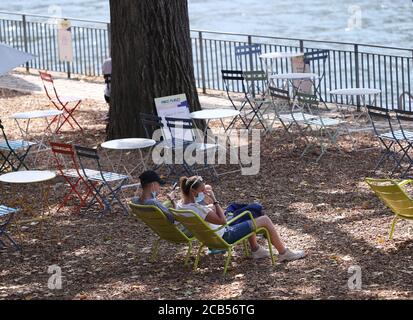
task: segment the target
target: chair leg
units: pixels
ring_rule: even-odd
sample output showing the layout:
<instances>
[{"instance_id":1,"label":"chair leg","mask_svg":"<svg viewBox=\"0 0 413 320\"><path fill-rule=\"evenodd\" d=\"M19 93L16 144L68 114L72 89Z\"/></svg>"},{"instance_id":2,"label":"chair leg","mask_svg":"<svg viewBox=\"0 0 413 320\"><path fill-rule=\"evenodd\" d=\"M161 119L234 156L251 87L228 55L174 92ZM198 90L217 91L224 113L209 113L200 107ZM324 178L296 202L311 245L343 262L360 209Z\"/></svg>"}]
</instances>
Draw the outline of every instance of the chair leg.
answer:
<instances>
[{"instance_id":1,"label":"chair leg","mask_svg":"<svg viewBox=\"0 0 413 320\"><path fill-rule=\"evenodd\" d=\"M394 233L396 224L399 219L397 216L393 219L393 221L391 227L389 238L389 240L392 240L393 238Z\"/></svg>"},{"instance_id":2,"label":"chair leg","mask_svg":"<svg viewBox=\"0 0 413 320\"><path fill-rule=\"evenodd\" d=\"M275 264L275 260L273 252L272 245L270 238L269 233L267 229L263 229L265 230L265 232L268 244L270 255L273 267Z\"/></svg>"},{"instance_id":3,"label":"chair leg","mask_svg":"<svg viewBox=\"0 0 413 320\"><path fill-rule=\"evenodd\" d=\"M247 259L250 255L250 252L248 246L247 240L244 240L243 242L244 250L244 254Z\"/></svg>"},{"instance_id":4,"label":"chair leg","mask_svg":"<svg viewBox=\"0 0 413 320\"><path fill-rule=\"evenodd\" d=\"M154 262L156 259L159 247L159 244L161 239L159 239L161 238L157 239L154 243L152 247L151 253L150 262Z\"/></svg>"},{"instance_id":5,"label":"chair leg","mask_svg":"<svg viewBox=\"0 0 413 320\"><path fill-rule=\"evenodd\" d=\"M224 268L224 272L223 275L225 276L227 272L228 266L231 260L232 254L232 248L231 246L228 250L228 252Z\"/></svg>"},{"instance_id":6,"label":"chair leg","mask_svg":"<svg viewBox=\"0 0 413 320\"><path fill-rule=\"evenodd\" d=\"M204 245L201 245L198 251L194 264L194 266L193 270L196 271L196 269L197 269L200 258L201 253L203 248L204 248Z\"/></svg>"},{"instance_id":7,"label":"chair leg","mask_svg":"<svg viewBox=\"0 0 413 320\"><path fill-rule=\"evenodd\" d=\"M190 258L190 256L192 249L192 241L189 241L188 244L188 248L185 260L185 267L188 263Z\"/></svg>"}]
</instances>

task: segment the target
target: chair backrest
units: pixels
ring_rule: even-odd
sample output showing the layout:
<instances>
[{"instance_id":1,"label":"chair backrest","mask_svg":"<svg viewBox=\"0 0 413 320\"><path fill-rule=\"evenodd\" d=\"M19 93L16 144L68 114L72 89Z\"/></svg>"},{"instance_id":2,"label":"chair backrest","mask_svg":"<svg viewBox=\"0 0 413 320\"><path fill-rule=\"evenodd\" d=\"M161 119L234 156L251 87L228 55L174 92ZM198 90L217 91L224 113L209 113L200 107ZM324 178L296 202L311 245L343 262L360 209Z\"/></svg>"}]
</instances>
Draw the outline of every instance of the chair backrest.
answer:
<instances>
[{"instance_id":1,"label":"chair backrest","mask_svg":"<svg viewBox=\"0 0 413 320\"><path fill-rule=\"evenodd\" d=\"M243 75L244 75L244 78L247 85L247 89L248 93L250 93L254 95L256 94L260 94L264 95L266 93L267 89L267 84L268 80L266 72L261 70L256 70L258 71L245 71Z\"/></svg>"},{"instance_id":2,"label":"chair backrest","mask_svg":"<svg viewBox=\"0 0 413 320\"><path fill-rule=\"evenodd\" d=\"M58 99L60 101L55 87L54 84L53 78L51 74L45 71L41 71L39 70L40 77L42 81L45 92L49 100L51 100L54 98Z\"/></svg>"},{"instance_id":3,"label":"chair backrest","mask_svg":"<svg viewBox=\"0 0 413 320\"><path fill-rule=\"evenodd\" d=\"M165 117L168 129L171 135L173 144L175 144L186 141L191 142L195 142L196 138L194 130L196 128L192 120L192 119L175 118L171 117Z\"/></svg>"},{"instance_id":4,"label":"chair backrest","mask_svg":"<svg viewBox=\"0 0 413 320\"><path fill-rule=\"evenodd\" d=\"M142 221L149 227L162 239L177 243L184 243L189 241L189 238L182 232L175 225L170 222L162 211L158 207L151 205L140 205L132 203L129 203L132 213L136 218Z\"/></svg>"},{"instance_id":5,"label":"chair backrest","mask_svg":"<svg viewBox=\"0 0 413 320\"><path fill-rule=\"evenodd\" d=\"M2 135L5 142L8 148L13 155L16 156L16 154L14 150L10 144L4 129L5 129L2 123L2 121L0 118L0 130L2 131Z\"/></svg>"},{"instance_id":6,"label":"chair backrest","mask_svg":"<svg viewBox=\"0 0 413 320\"><path fill-rule=\"evenodd\" d=\"M63 169L75 169L80 178L81 177L79 164L76 160L75 151L72 145L63 143L54 142L50 142L50 144L58 170L60 171L62 175L64 174ZM64 160L68 158L70 165Z\"/></svg>"},{"instance_id":7,"label":"chair backrest","mask_svg":"<svg viewBox=\"0 0 413 320\"><path fill-rule=\"evenodd\" d=\"M228 243L219 236L216 233L208 224L204 222L202 218L192 210L181 210L169 209L174 215L175 219L183 225L202 243L210 248L217 249L228 249L229 246Z\"/></svg>"},{"instance_id":8,"label":"chair backrest","mask_svg":"<svg viewBox=\"0 0 413 320\"><path fill-rule=\"evenodd\" d=\"M365 181L375 193L394 213L403 217L413 218L413 201L405 191L396 180L390 179L378 179L366 178Z\"/></svg>"},{"instance_id":9,"label":"chair backrest","mask_svg":"<svg viewBox=\"0 0 413 320\"><path fill-rule=\"evenodd\" d=\"M241 92L246 93L244 73L242 70L221 70L222 77L224 85L226 91L228 96L230 97L230 92Z\"/></svg>"},{"instance_id":10,"label":"chair backrest","mask_svg":"<svg viewBox=\"0 0 413 320\"><path fill-rule=\"evenodd\" d=\"M373 127L373 129L376 135L380 135L383 131L387 131L390 129L393 133L393 127L391 121L391 117L389 111L389 110L375 106L370 105L366 105L367 111L368 109L368 114ZM386 120L388 125L384 128L380 128L382 127L378 126L378 121L382 120L380 121Z\"/></svg>"},{"instance_id":11,"label":"chair backrest","mask_svg":"<svg viewBox=\"0 0 413 320\"><path fill-rule=\"evenodd\" d=\"M152 133L156 130L163 130L164 126L162 122L162 118L157 116L158 115L144 113L140 113L140 120L144 130L146 138L151 139L152 137Z\"/></svg>"},{"instance_id":12,"label":"chair backrest","mask_svg":"<svg viewBox=\"0 0 413 320\"><path fill-rule=\"evenodd\" d=\"M255 58L255 63L259 62L258 61L258 57L261 53L262 52L260 44L247 44L245 45L239 45L235 46L235 56L238 61L240 69L244 69L246 70L252 66L253 69L254 61ZM244 59L245 67L243 67L243 66L243 61Z\"/></svg>"},{"instance_id":13,"label":"chair backrest","mask_svg":"<svg viewBox=\"0 0 413 320\"><path fill-rule=\"evenodd\" d=\"M289 102L290 100L290 95L288 90L286 90L271 86L268 87L270 96L274 99L279 99L284 100Z\"/></svg>"},{"instance_id":14,"label":"chair backrest","mask_svg":"<svg viewBox=\"0 0 413 320\"><path fill-rule=\"evenodd\" d=\"M305 52L304 55L304 64L309 64L312 62L322 62L324 65L329 56L329 50L312 50L314 51Z\"/></svg>"},{"instance_id":15,"label":"chair backrest","mask_svg":"<svg viewBox=\"0 0 413 320\"><path fill-rule=\"evenodd\" d=\"M310 109L319 105L319 102L316 94L310 94L301 92L297 92L296 95L297 101L301 104L308 109Z\"/></svg>"},{"instance_id":16,"label":"chair backrest","mask_svg":"<svg viewBox=\"0 0 413 320\"><path fill-rule=\"evenodd\" d=\"M86 170L86 166L85 163L87 159L93 160L99 171L103 180L106 181L102 171L102 168L100 163L100 159L96 149L81 146L75 145L74 144L74 148L76 152L79 162L80 165L84 175L88 177Z\"/></svg>"}]
</instances>

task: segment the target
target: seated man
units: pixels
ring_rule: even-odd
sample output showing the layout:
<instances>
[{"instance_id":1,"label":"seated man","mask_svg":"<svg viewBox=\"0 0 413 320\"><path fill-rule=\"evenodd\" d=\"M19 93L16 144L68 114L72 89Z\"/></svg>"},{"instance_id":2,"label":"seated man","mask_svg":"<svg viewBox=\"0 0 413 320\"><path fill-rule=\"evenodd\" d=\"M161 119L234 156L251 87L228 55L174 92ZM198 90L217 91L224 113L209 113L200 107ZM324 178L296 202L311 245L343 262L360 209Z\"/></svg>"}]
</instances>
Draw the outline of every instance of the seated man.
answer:
<instances>
[{"instance_id":1,"label":"seated man","mask_svg":"<svg viewBox=\"0 0 413 320\"><path fill-rule=\"evenodd\" d=\"M132 199L132 203L144 205L153 205L158 207L166 216L171 223L174 223L174 218L172 214L167 207L169 203L163 203L156 199L156 198L160 191L160 186L166 184L159 176L156 172L149 170L142 173L139 177L141 183L142 191L140 197L135 197ZM169 205L170 204L175 208L174 197L173 193L167 196L170 201Z\"/></svg>"},{"instance_id":2,"label":"seated man","mask_svg":"<svg viewBox=\"0 0 413 320\"><path fill-rule=\"evenodd\" d=\"M179 230L183 232L187 237L192 237L192 234L185 229L178 221L175 221L173 214L169 211L168 207L172 206L174 208L176 207L175 202L175 192L174 190L167 195L168 201L163 203L157 199L157 196L160 192L160 186L166 183L161 179L157 173L151 170L149 170L142 173L139 177L141 183L142 191L141 196L132 198L132 203L142 205L152 205L158 207L165 215L169 221L171 223L175 224Z\"/></svg>"},{"instance_id":3,"label":"seated man","mask_svg":"<svg viewBox=\"0 0 413 320\"><path fill-rule=\"evenodd\" d=\"M194 176L189 178L185 177L181 177L180 181L180 185L183 201L177 205L178 209L187 209L192 210L208 223L212 229L217 229L222 225L227 224L227 219L222 208L217 200L211 186L205 186L202 178L198 176ZM268 216L263 215L255 218L256 226L265 228L268 230L271 242L275 247L279 253L278 259L280 262L285 261L290 261L304 258L307 254L303 251L293 251L287 248L283 243L274 225ZM216 234L230 244L235 242L254 230L254 226L251 220L239 221L217 231ZM252 250L252 255L254 259L264 258L269 256L269 252L265 249L259 246L255 234L248 239Z\"/></svg>"}]
</instances>

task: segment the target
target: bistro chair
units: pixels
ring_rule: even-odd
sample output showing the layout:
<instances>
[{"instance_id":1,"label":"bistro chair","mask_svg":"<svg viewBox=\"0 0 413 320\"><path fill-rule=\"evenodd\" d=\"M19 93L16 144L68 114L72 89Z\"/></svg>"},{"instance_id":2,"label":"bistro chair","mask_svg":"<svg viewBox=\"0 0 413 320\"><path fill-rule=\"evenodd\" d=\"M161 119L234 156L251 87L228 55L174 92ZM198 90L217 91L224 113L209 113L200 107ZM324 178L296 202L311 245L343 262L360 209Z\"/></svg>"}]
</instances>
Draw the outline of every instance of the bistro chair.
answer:
<instances>
[{"instance_id":1,"label":"bistro chair","mask_svg":"<svg viewBox=\"0 0 413 320\"><path fill-rule=\"evenodd\" d=\"M74 146L83 173L82 177L85 177L94 191L93 196L86 210L87 211L95 202L100 200L103 203L104 207L102 215L106 212L112 211L111 204L115 199L123 210L123 212L128 216L128 211L119 197L119 192L122 192L122 187L127 181L129 177L125 175L107 171L103 171L98 153L96 149L89 148L76 145ZM86 169L86 160L93 161L97 170Z\"/></svg>"},{"instance_id":2,"label":"bistro chair","mask_svg":"<svg viewBox=\"0 0 413 320\"><path fill-rule=\"evenodd\" d=\"M63 118L56 130L58 134L65 123L69 124L72 129L75 129L74 124L82 131L84 131L74 116L76 109L81 105L82 99L78 97L68 96L60 96L57 91L54 83L52 75L46 72L40 71L39 72L43 85L46 95L55 108L63 112L62 117ZM54 122L59 120L57 115L50 123L49 126Z\"/></svg>"},{"instance_id":3,"label":"bistro chair","mask_svg":"<svg viewBox=\"0 0 413 320\"><path fill-rule=\"evenodd\" d=\"M0 160L1 158L0 167L0 173L7 171L17 171L22 167L28 170L25 160L30 150L37 143L23 140L9 140L5 132L1 119L0 120L0 129L2 133L3 138L0 142Z\"/></svg>"}]
</instances>

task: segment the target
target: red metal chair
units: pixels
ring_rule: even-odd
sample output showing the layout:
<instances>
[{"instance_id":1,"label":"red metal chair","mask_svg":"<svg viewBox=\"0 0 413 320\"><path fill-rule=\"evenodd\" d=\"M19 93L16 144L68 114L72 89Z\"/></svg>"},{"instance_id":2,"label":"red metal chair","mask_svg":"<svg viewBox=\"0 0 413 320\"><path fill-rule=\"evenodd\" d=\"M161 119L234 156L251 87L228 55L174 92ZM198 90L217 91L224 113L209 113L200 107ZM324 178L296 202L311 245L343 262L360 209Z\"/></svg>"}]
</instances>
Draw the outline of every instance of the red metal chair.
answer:
<instances>
[{"instance_id":1,"label":"red metal chair","mask_svg":"<svg viewBox=\"0 0 413 320\"><path fill-rule=\"evenodd\" d=\"M69 185L70 186L70 190L65 196L58 208L57 212L68 203L67 202L74 196L77 196L80 202L76 211L79 212L82 207L87 207L89 203L89 197L93 198L94 194L94 190L92 185L88 183L76 159L73 146L69 144L50 142L51 148L59 171ZM97 201L102 210L104 208L103 204L98 198Z\"/></svg>"},{"instance_id":2,"label":"red metal chair","mask_svg":"<svg viewBox=\"0 0 413 320\"><path fill-rule=\"evenodd\" d=\"M74 125L77 125L82 132L83 130L80 125L73 115L75 111L79 106L82 100L78 97L68 96L59 96L55 87L52 75L46 72L39 71L40 76L47 96L50 101L58 110L63 111L62 117L63 119L56 130L57 134L66 122L74 129ZM57 115L50 123L54 123L58 119ZM74 106L69 106L71 104ZM74 123L72 125L72 120Z\"/></svg>"}]
</instances>

